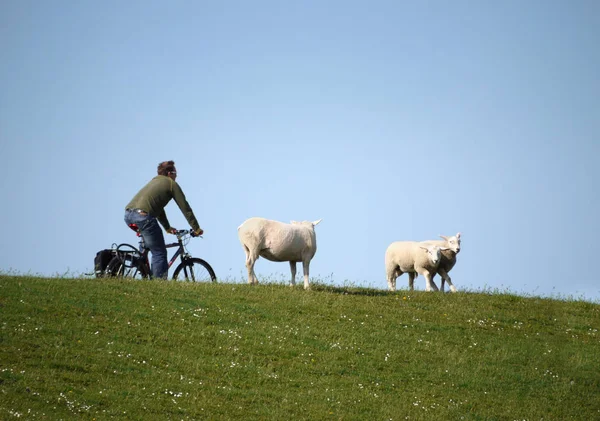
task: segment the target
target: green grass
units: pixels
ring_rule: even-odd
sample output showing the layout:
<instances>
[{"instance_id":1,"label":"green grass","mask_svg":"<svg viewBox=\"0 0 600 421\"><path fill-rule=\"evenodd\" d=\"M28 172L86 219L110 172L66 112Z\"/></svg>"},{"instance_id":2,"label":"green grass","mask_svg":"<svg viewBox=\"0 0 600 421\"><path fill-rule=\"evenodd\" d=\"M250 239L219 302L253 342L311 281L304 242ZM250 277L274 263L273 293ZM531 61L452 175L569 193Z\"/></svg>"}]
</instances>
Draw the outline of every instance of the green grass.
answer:
<instances>
[{"instance_id":1,"label":"green grass","mask_svg":"<svg viewBox=\"0 0 600 421\"><path fill-rule=\"evenodd\" d=\"M42 278L4 275L0 277L0 419L92 420L117 419L150 420L293 420L600 420L600 305L583 301L546 299L498 293L466 293L448 294L400 291L393 293L372 289L314 284L311 292L274 283L252 286L231 283L207 285L153 281Z\"/></svg>"}]
</instances>

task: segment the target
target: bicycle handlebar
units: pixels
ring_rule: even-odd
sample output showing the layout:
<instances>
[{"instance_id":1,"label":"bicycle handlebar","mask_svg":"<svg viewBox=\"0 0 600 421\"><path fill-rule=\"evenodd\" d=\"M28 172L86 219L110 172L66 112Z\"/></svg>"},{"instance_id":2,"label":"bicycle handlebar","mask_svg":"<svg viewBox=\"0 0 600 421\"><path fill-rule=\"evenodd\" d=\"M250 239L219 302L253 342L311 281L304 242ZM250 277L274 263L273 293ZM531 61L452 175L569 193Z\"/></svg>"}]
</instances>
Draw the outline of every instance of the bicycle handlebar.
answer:
<instances>
[{"instance_id":1,"label":"bicycle handlebar","mask_svg":"<svg viewBox=\"0 0 600 421\"><path fill-rule=\"evenodd\" d=\"M192 229L188 229L186 230L177 230L175 233L175 235L179 238L180 238L186 235L190 235L192 237L198 237L202 238L202 236L201 235L195 236L194 234L194 230Z\"/></svg>"}]
</instances>

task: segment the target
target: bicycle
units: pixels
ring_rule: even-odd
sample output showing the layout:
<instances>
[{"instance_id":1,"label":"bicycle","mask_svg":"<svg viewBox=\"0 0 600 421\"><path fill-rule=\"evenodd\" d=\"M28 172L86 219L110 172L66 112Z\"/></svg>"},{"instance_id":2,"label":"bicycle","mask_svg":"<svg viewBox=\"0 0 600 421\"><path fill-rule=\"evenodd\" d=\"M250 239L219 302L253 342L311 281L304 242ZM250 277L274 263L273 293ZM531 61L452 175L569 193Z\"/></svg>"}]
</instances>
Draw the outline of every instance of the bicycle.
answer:
<instances>
[{"instance_id":1,"label":"bicycle","mask_svg":"<svg viewBox=\"0 0 600 421\"><path fill-rule=\"evenodd\" d=\"M139 247L137 248L127 243L123 243L117 246L115 250L115 255L108 264L105 270L105 276L112 277L123 277L149 279L151 274L148 256L149 250L146 246L143 238L136 223L128 226L134 231L139 238ZM178 257L181 257L181 262L174 271L172 279L177 280L182 271L185 281L202 282L216 282L217 280L214 270L205 260L191 256L187 251L185 247L192 236L193 230L178 230L175 234L178 241L170 244L165 244L167 248L178 248L167 264L170 269Z\"/></svg>"}]
</instances>

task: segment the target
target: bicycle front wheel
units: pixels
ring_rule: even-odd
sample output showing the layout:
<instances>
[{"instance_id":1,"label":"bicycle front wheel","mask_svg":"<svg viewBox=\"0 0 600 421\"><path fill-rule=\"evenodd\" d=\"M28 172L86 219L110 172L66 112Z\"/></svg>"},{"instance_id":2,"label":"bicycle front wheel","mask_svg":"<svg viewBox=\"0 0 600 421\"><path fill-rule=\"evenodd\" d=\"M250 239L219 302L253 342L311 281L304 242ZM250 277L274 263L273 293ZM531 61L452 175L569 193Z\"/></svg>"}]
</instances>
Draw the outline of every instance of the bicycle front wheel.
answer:
<instances>
[{"instance_id":1,"label":"bicycle front wheel","mask_svg":"<svg viewBox=\"0 0 600 421\"><path fill-rule=\"evenodd\" d=\"M215 273L211 266L205 261L199 258L189 258L178 265L173 274L173 280L183 280L195 282L215 282L217 281Z\"/></svg>"}]
</instances>

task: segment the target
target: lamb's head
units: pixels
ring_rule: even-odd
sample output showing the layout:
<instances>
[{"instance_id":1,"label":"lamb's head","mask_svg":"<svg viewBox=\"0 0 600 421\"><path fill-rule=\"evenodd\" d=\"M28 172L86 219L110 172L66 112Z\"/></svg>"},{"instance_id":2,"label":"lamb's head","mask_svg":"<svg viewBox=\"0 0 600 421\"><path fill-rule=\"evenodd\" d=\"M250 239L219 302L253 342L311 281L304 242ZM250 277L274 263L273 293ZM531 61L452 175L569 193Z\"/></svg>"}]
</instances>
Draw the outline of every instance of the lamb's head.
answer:
<instances>
[{"instance_id":1,"label":"lamb's head","mask_svg":"<svg viewBox=\"0 0 600 421\"><path fill-rule=\"evenodd\" d=\"M303 226L312 230L314 230L314 227L322 221L322 219L320 219L318 220L313 222L309 221L293 221L289 222L293 225L296 225Z\"/></svg>"},{"instance_id":2,"label":"lamb's head","mask_svg":"<svg viewBox=\"0 0 600 421\"><path fill-rule=\"evenodd\" d=\"M441 257L441 251L445 250L449 250L448 249L447 247L440 247L436 245L421 245L420 248L424 250L427 255L428 258L432 265L436 266L439 264Z\"/></svg>"},{"instance_id":3,"label":"lamb's head","mask_svg":"<svg viewBox=\"0 0 600 421\"><path fill-rule=\"evenodd\" d=\"M461 245L460 232L453 236L448 237L440 235L440 237L446 240L447 245L449 250L453 251L455 253L459 253L460 251Z\"/></svg>"}]
</instances>

